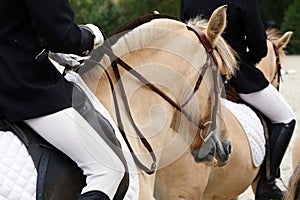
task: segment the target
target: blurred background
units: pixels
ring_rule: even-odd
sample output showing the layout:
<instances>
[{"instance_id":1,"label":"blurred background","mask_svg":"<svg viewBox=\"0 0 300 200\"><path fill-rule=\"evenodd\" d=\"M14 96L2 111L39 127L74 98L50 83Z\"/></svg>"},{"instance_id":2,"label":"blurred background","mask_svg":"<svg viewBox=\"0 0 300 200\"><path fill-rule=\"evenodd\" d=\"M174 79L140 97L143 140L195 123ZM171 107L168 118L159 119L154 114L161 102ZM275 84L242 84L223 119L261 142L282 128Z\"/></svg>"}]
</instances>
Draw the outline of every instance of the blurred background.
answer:
<instances>
[{"instance_id":1,"label":"blurred background","mask_svg":"<svg viewBox=\"0 0 300 200\"><path fill-rule=\"evenodd\" d=\"M75 12L75 21L79 24L92 23L98 25L103 30L106 35L108 35L123 24L139 16L151 13L155 10L179 18L180 14L180 0L69 0ZM265 28L278 28L282 34L287 31L293 31L294 33L287 49L287 54L300 54L300 0L258 0L261 12L262 18L265 23Z\"/></svg>"}]
</instances>

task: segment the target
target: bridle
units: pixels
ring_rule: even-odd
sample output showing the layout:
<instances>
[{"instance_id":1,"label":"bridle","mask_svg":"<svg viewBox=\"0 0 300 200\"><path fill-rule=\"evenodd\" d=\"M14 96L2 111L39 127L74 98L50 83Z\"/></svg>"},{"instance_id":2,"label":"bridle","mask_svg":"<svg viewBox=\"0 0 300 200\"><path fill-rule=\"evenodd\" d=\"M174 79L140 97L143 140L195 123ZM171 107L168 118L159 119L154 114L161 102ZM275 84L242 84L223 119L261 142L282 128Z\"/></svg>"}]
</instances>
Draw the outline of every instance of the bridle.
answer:
<instances>
[{"instance_id":1,"label":"bridle","mask_svg":"<svg viewBox=\"0 0 300 200\"><path fill-rule=\"evenodd\" d=\"M113 83L112 79L106 69L100 65L104 70L109 80L114 102L117 120L119 129L132 155L135 162L140 168L142 170L149 175L154 173L157 168L157 160L152 148L135 123L130 110L128 101L123 84L121 78L118 66L120 66L131 74L149 88L165 100L177 110L181 113L196 127L201 130L200 135L201 139L205 142L209 140L215 132L216 126L217 110L219 102L218 97L220 91L218 83L218 73L217 62L216 58L214 54L214 49L203 32L196 27L191 25L187 25L187 29L192 31L195 33L207 52L207 61L203 67L201 72L195 84L194 88L192 92L184 102L181 106L172 99L161 90L148 80L141 74L134 69L121 59L114 54L109 44L102 45L103 53L109 56L112 61L111 65L121 93L122 98L127 114L132 125L137 134L140 138L141 141L151 156L153 161L150 168L149 168L142 164L134 153L132 148L130 144L124 131L124 126L122 122L118 101L115 89ZM206 72L209 67L211 67L213 76L214 84L214 93L215 95L213 108L211 121L208 121L203 123L199 122L200 123L195 122L192 118L184 108L191 100L199 88L203 78ZM203 131L208 124L210 124L210 129L208 133L205 138L202 134ZM210 66L209 63L213 63Z\"/></svg>"},{"instance_id":2,"label":"bridle","mask_svg":"<svg viewBox=\"0 0 300 200\"><path fill-rule=\"evenodd\" d=\"M193 31L196 35L204 47L207 53L207 58L212 62L206 62L206 63L195 85L193 92L188 98L182 105L184 106L187 104L198 89L200 85L205 73L207 68L208 68L208 63L212 63L211 68L213 77L214 97L214 102L213 106L212 115L211 126L210 131L205 138L200 134L201 139L205 142L206 142L210 139L213 134L216 127L217 110L219 105L219 101L218 96L220 94L220 90L218 82L218 71L217 62L218 64L216 57L214 53L214 49L211 44L208 40L206 36L201 30L196 27L192 25L187 25L187 29ZM205 127L208 122L202 123L202 127ZM199 126L200 130L203 130L204 128L201 129Z\"/></svg>"},{"instance_id":3,"label":"bridle","mask_svg":"<svg viewBox=\"0 0 300 200\"><path fill-rule=\"evenodd\" d=\"M278 50L275 44L270 40L270 42L271 42L275 53L276 59L276 72L273 77L271 81L269 82L272 83L276 78L276 74L277 76L277 89L279 92L280 83L282 79L281 69L282 69L280 58L280 55Z\"/></svg>"}]
</instances>

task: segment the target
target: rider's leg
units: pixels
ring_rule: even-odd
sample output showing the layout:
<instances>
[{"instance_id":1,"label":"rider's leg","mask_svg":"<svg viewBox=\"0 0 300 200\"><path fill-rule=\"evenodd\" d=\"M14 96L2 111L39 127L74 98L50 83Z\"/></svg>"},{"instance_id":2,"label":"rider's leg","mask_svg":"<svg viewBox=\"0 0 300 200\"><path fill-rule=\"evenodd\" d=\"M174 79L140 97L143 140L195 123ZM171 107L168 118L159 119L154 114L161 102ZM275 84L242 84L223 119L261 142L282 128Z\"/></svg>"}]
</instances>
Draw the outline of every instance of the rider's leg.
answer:
<instances>
[{"instance_id":1,"label":"rider's leg","mask_svg":"<svg viewBox=\"0 0 300 200\"><path fill-rule=\"evenodd\" d=\"M292 109L285 99L283 97L275 88L275 87L270 84L269 86L260 91L248 94L239 94L242 99L257 109L270 119L272 123L276 124L277 123L288 123L294 119L295 119L295 115Z\"/></svg>"},{"instance_id":2,"label":"rider's leg","mask_svg":"<svg viewBox=\"0 0 300 200\"><path fill-rule=\"evenodd\" d=\"M112 199L124 175L124 167L122 163L115 153L111 149L91 126L75 109L71 107L53 114L33 119L27 120L25 122L50 143L63 152L76 162L77 164L83 171L86 176L87 185L83 188L82 192L83 196L88 197L82 199L99 199L103 200L108 199Z\"/></svg>"},{"instance_id":3,"label":"rider's leg","mask_svg":"<svg viewBox=\"0 0 300 200\"><path fill-rule=\"evenodd\" d=\"M245 101L260 111L270 119L273 124L274 122L274 128L271 134L270 143L270 176L266 178L266 171L264 167L261 170L261 177L257 187L256 194L256 199L280 199L283 197L283 193L276 185L275 179L278 173L279 167L289 143L293 133L295 125L295 115L293 111L289 105L277 90L271 85L262 90L254 93L248 94L240 94L240 97Z\"/></svg>"},{"instance_id":4,"label":"rider's leg","mask_svg":"<svg viewBox=\"0 0 300 200\"><path fill-rule=\"evenodd\" d=\"M290 140L295 126L295 120L293 120L289 123L285 124L284 123L276 124L271 136L270 143L270 166L265 166L265 161L261 169L261 177L257 186L256 193L256 200L275 199L282 199L283 195L284 195L282 191L277 187L275 180L277 176L279 171L279 167ZM269 176L267 176L266 167L269 167L270 172Z\"/></svg>"}]
</instances>

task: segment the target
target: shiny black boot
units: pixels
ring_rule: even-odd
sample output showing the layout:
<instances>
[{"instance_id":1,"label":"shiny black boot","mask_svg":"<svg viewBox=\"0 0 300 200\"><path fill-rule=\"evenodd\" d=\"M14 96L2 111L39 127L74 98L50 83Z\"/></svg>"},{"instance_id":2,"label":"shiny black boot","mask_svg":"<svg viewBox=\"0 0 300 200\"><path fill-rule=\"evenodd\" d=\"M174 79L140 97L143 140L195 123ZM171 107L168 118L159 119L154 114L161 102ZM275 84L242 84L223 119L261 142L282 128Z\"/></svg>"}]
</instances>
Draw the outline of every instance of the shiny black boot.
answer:
<instances>
[{"instance_id":1,"label":"shiny black boot","mask_svg":"<svg viewBox=\"0 0 300 200\"><path fill-rule=\"evenodd\" d=\"M78 200L110 200L108 196L104 193L99 191L91 191L87 192L81 195Z\"/></svg>"},{"instance_id":2,"label":"shiny black boot","mask_svg":"<svg viewBox=\"0 0 300 200\"><path fill-rule=\"evenodd\" d=\"M267 179L266 171L265 168L266 168L265 163L261 166L263 167L260 172L260 179L258 183L255 196L255 200L279 200L283 199L284 193L276 184L276 180L274 176L273 175L268 178L270 179Z\"/></svg>"},{"instance_id":3,"label":"shiny black boot","mask_svg":"<svg viewBox=\"0 0 300 200\"><path fill-rule=\"evenodd\" d=\"M270 142L270 165L269 167L270 173L267 177L265 161L261 168L260 175L260 179L257 186L255 197L256 200L279 200L283 199L284 193L276 184L276 179L279 173L279 167L289 143L293 133L295 125L295 120L293 120L287 124L280 123L275 125L274 129L272 132Z\"/></svg>"}]
</instances>

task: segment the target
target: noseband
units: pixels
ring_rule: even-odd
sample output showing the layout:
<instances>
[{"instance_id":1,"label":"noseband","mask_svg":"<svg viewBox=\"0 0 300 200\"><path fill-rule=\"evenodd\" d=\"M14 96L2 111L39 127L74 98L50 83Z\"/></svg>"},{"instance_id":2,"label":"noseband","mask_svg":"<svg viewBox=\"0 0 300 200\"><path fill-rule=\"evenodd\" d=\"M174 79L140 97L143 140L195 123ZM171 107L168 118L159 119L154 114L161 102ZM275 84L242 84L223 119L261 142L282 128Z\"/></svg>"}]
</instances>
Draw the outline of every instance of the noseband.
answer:
<instances>
[{"instance_id":1,"label":"noseband","mask_svg":"<svg viewBox=\"0 0 300 200\"><path fill-rule=\"evenodd\" d=\"M119 106L114 87L112 79L106 69L100 65L102 67L106 74L110 83L111 89L113 96L116 113L118 124L119 129L132 155L135 162L140 168L142 170L148 174L153 174L157 167L157 162L156 157L153 151L151 146L141 132L135 123L132 116L129 106L128 100L126 96L125 91L120 75L119 71L118 66L120 66L130 73L145 85L160 96L180 112L194 125L201 130L200 135L201 139L205 142L212 136L216 127L216 120L218 103L218 95L220 90L218 86L217 79L217 63L216 58L213 51L214 49L208 40L203 32L199 29L191 25L187 25L187 29L192 31L196 34L200 41L203 45L207 53L207 60L212 62L206 62L196 82L193 90L184 103L181 105L178 104L152 83L146 79L143 75L138 72L121 59L114 54L110 46L105 44L102 46L103 50L113 61L111 65L121 93L122 99L130 121L133 127L140 138L141 141L150 154L153 161L150 168L149 168L142 164L134 153L125 133L123 124L121 118ZM206 71L208 67L211 67L213 75L215 99L213 108L212 117L211 121L200 123L195 122L192 118L184 108L191 100L197 90L198 90ZM205 137L203 137L202 133L205 128L209 124L211 124L209 134ZM207 63L212 63L212 66L211 66Z\"/></svg>"}]
</instances>

